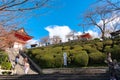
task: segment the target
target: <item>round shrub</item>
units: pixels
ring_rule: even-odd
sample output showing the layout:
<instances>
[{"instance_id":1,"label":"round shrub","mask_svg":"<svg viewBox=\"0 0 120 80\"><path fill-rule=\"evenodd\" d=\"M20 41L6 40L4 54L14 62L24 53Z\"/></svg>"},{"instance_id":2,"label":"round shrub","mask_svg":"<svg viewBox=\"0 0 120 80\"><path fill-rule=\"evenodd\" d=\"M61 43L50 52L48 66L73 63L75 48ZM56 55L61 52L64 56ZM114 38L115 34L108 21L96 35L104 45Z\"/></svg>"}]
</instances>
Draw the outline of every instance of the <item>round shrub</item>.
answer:
<instances>
[{"instance_id":1,"label":"round shrub","mask_svg":"<svg viewBox=\"0 0 120 80\"><path fill-rule=\"evenodd\" d=\"M112 40L105 40L104 43L106 45L111 45L112 44Z\"/></svg>"},{"instance_id":2,"label":"round shrub","mask_svg":"<svg viewBox=\"0 0 120 80\"><path fill-rule=\"evenodd\" d=\"M84 48L79 45L75 45L74 48L75 51L78 52L76 51L80 51Z\"/></svg>"},{"instance_id":3,"label":"round shrub","mask_svg":"<svg viewBox=\"0 0 120 80\"><path fill-rule=\"evenodd\" d=\"M2 69L10 70L12 66L10 62L9 63L8 55L3 51L1 51L0 54L0 64Z\"/></svg>"},{"instance_id":4,"label":"round shrub","mask_svg":"<svg viewBox=\"0 0 120 80\"><path fill-rule=\"evenodd\" d=\"M94 65L99 64L103 64L105 59L105 55L103 53L97 52L95 53L93 53L89 54L89 64L93 64Z\"/></svg>"},{"instance_id":5,"label":"round shrub","mask_svg":"<svg viewBox=\"0 0 120 80\"><path fill-rule=\"evenodd\" d=\"M4 54L1 54L0 57L0 64L2 64L4 62L8 62L8 56Z\"/></svg>"},{"instance_id":6,"label":"round shrub","mask_svg":"<svg viewBox=\"0 0 120 80\"><path fill-rule=\"evenodd\" d=\"M77 52L74 50L68 50L70 51L65 51L67 54L67 62L69 66L73 65L74 63L73 58L74 60L74 56L79 52Z\"/></svg>"},{"instance_id":7,"label":"round shrub","mask_svg":"<svg viewBox=\"0 0 120 80\"><path fill-rule=\"evenodd\" d=\"M81 52L74 55L74 64L78 66L79 67L83 67L88 65L88 61L89 59L88 55L85 51L81 51Z\"/></svg>"},{"instance_id":8,"label":"round shrub","mask_svg":"<svg viewBox=\"0 0 120 80\"><path fill-rule=\"evenodd\" d=\"M54 55L54 67L58 67L56 68L62 67L63 63L63 59L62 55L56 54L58 55Z\"/></svg>"},{"instance_id":9,"label":"round shrub","mask_svg":"<svg viewBox=\"0 0 120 80\"><path fill-rule=\"evenodd\" d=\"M112 48L111 50L111 46L106 46L105 48L105 52L111 52Z\"/></svg>"},{"instance_id":10,"label":"round shrub","mask_svg":"<svg viewBox=\"0 0 120 80\"><path fill-rule=\"evenodd\" d=\"M78 53L74 50L69 50L69 53L75 54Z\"/></svg>"},{"instance_id":11,"label":"round shrub","mask_svg":"<svg viewBox=\"0 0 120 80\"><path fill-rule=\"evenodd\" d=\"M100 39L99 38L95 38L94 41L100 41Z\"/></svg>"},{"instance_id":12,"label":"round shrub","mask_svg":"<svg viewBox=\"0 0 120 80\"><path fill-rule=\"evenodd\" d=\"M96 42L95 44L97 49L101 51L103 46L103 42Z\"/></svg>"},{"instance_id":13,"label":"round shrub","mask_svg":"<svg viewBox=\"0 0 120 80\"><path fill-rule=\"evenodd\" d=\"M111 48L111 52L113 60L114 59L116 59L120 61L120 55L119 57L120 53L120 46L113 46L115 47Z\"/></svg>"},{"instance_id":14,"label":"round shrub","mask_svg":"<svg viewBox=\"0 0 120 80\"><path fill-rule=\"evenodd\" d=\"M70 50L70 46L64 46L64 49L62 50Z\"/></svg>"},{"instance_id":15,"label":"round shrub","mask_svg":"<svg viewBox=\"0 0 120 80\"><path fill-rule=\"evenodd\" d=\"M84 49L88 54L93 52L97 52L99 51L95 48L91 48L93 47L86 45L85 44Z\"/></svg>"},{"instance_id":16,"label":"round shrub","mask_svg":"<svg viewBox=\"0 0 120 80\"><path fill-rule=\"evenodd\" d=\"M36 58L38 60L37 63L41 66L39 67L48 68L55 68L62 67L63 63L63 59L62 55L58 54L53 54L55 55L50 54L46 54L41 56L39 55L37 55Z\"/></svg>"},{"instance_id":17,"label":"round shrub","mask_svg":"<svg viewBox=\"0 0 120 80\"><path fill-rule=\"evenodd\" d=\"M54 60L53 55L49 54L46 54L42 55L43 56L39 59L40 61L40 66L46 68L50 68L54 67Z\"/></svg>"},{"instance_id":18,"label":"round shrub","mask_svg":"<svg viewBox=\"0 0 120 80\"><path fill-rule=\"evenodd\" d=\"M51 50L48 50L52 52L49 54L53 53L55 54L58 53L58 54L62 52L62 47L56 47L52 48Z\"/></svg>"},{"instance_id":19,"label":"round shrub","mask_svg":"<svg viewBox=\"0 0 120 80\"><path fill-rule=\"evenodd\" d=\"M39 66L41 64L40 60L42 56L42 54L37 54L33 59Z\"/></svg>"},{"instance_id":20,"label":"round shrub","mask_svg":"<svg viewBox=\"0 0 120 80\"><path fill-rule=\"evenodd\" d=\"M1 68L6 70L10 70L12 66L10 62L4 62L1 64Z\"/></svg>"}]
</instances>

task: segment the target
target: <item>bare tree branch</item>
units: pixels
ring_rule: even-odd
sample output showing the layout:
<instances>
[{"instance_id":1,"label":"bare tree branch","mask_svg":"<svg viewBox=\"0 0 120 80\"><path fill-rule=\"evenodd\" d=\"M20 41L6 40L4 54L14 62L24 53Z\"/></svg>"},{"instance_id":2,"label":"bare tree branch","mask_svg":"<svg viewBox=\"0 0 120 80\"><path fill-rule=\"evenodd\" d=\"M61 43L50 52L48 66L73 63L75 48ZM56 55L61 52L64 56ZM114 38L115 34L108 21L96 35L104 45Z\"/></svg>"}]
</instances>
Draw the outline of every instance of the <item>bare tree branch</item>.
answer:
<instances>
[{"instance_id":1,"label":"bare tree branch","mask_svg":"<svg viewBox=\"0 0 120 80\"><path fill-rule=\"evenodd\" d=\"M104 39L105 38L105 34L106 34L108 28L107 28L109 23L115 20L118 16L119 15L115 16L113 15L115 12L114 13L110 11L109 12L109 7L106 7L107 3L104 7L104 5L96 5L95 3L95 6L90 7L93 8L87 11L86 12L84 15L84 24L86 21L87 25L88 23L90 27L90 24L95 26L98 27L101 32L102 36L100 36Z\"/></svg>"},{"instance_id":2,"label":"bare tree branch","mask_svg":"<svg viewBox=\"0 0 120 80\"><path fill-rule=\"evenodd\" d=\"M12 0L9 2L3 3L0 7L0 11L22 11L31 10L43 7L45 7L45 5L49 2L51 1L49 0L39 0L35 1L35 0L30 3L30 1L31 0ZM25 5L27 5L23 7L24 8L20 7L18 7L24 4ZM29 3L34 5L31 6L27 6ZM15 7L17 8L14 8Z\"/></svg>"},{"instance_id":3,"label":"bare tree branch","mask_svg":"<svg viewBox=\"0 0 120 80\"><path fill-rule=\"evenodd\" d=\"M22 24L22 22L26 22L22 20L26 20L29 16L29 18L35 14L36 12L36 11L40 13L40 12L43 8L47 8L51 5L51 1L53 0L0 0L0 48L8 47L11 46L16 39L15 39L14 35L10 35L11 30L13 30L19 27L19 24Z\"/></svg>"}]
</instances>

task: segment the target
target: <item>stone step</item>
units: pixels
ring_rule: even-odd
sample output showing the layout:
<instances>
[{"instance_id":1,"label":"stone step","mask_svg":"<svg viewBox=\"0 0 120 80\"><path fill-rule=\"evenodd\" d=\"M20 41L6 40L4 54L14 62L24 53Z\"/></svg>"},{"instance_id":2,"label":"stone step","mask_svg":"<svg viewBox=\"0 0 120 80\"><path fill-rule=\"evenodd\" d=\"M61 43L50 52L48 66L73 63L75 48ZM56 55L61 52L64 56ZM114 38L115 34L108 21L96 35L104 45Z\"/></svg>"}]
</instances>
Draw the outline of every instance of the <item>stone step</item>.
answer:
<instances>
[{"instance_id":1,"label":"stone step","mask_svg":"<svg viewBox=\"0 0 120 80\"><path fill-rule=\"evenodd\" d=\"M109 77L109 75L107 74L102 74L90 75L86 75L72 74L42 74L40 75L0 75L0 80L110 80ZM120 80L120 75L119 78Z\"/></svg>"},{"instance_id":2,"label":"stone step","mask_svg":"<svg viewBox=\"0 0 120 80\"><path fill-rule=\"evenodd\" d=\"M42 69L42 73L47 74L61 73L62 74L74 74L72 73L77 74L93 74L102 73L106 73L107 72L107 68L103 67L105 68L97 68L93 67L95 68L90 67L88 68L55 68L51 69L53 68L47 69Z\"/></svg>"},{"instance_id":3,"label":"stone step","mask_svg":"<svg viewBox=\"0 0 120 80\"><path fill-rule=\"evenodd\" d=\"M12 65L15 69L16 70L16 74L23 75L21 74L25 74L24 71L23 60L23 56L20 55L19 62L19 64L14 67L15 63L15 56L18 54L13 52L15 51L11 48L10 50L9 48L8 52L7 50L9 58ZM30 64L30 68L28 74L38 74L38 72L33 68L35 67Z\"/></svg>"}]
</instances>

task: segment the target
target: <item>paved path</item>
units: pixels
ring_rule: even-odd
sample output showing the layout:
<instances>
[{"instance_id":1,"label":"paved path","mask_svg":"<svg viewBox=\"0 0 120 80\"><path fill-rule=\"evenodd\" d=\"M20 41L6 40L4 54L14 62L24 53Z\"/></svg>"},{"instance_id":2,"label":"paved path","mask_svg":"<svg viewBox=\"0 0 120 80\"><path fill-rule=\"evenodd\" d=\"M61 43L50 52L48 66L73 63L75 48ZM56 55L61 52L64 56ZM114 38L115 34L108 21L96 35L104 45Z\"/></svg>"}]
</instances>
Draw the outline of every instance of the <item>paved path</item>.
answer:
<instances>
[{"instance_id":1,"label":"paved path","mask_svg":"<svg viewBox=\"0 0 120 80\"><path fill-rule=\"evenodd\" d=\"M20 54L19 62L20 63L15 66L16 74L22 75L23 73L24 75L24 69L23 62L23 58ZM17 55L16 51L15 53L13 49L9 49L8 51L8 55L13 67L14 67L15 63L14 60L15 62L15 56ZM30 67L28 74L39 74L37 72Z\"/></svg>"}]
</instances>

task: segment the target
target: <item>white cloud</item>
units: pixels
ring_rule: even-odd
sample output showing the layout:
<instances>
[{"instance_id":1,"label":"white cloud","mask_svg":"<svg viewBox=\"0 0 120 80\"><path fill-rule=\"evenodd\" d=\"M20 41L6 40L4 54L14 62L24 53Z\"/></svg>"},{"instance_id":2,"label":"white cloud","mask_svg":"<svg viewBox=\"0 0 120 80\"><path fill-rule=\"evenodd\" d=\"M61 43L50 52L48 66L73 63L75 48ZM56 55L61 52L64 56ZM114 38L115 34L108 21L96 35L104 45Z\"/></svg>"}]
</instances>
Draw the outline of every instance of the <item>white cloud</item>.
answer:
<instances>
[{"instance_id":1,"label":"white cloud","mask_svg":"<svg viewBox=\"0 0 120 80\"><path fill-rule=\"evenodd\" d=\"M85 32L88 33L91 35L92 35L93 40L95 38L100 38L100 36L98 32L93 30L89 30Z\"/></svg>"},{"instance_id":2,"label":"white cloud","mask_svg":"<svg viewBox=\"0 0 120 80\"><path fill-rule=\"evenodd\" d=\"M68 27L70 26L62 26L54 25L50 25L52 26L48 26L45 28L49 33L49 37L52 38L54 36L59 36L62 40L64 43L66 40L66 34L67 36L69 32L70 33L72 30Z\"/></svg>"},{"instance_id":3,"label":"white cloud","mask_svg":"<svg viewBox=\"0 0 120 80\"><path fill-rule=\"evenodd\" d=\"M58 36L63 40L61 41L66 42L67 41L66 36L67 35L72 31L69 27L70 26L62 26L54 25L50 25L52 26L48 26L45 28L49 33L49 37L52 38L54 36ZM94 30L90 30L86 31L86 33L90 33L91 34L93 38L99 38L100 36L98 32L97 31L99 30L94 28ZM79 31L74 34L76 35L81 35L82 33L83 32Z\"/></svg>"}]
</instances>

